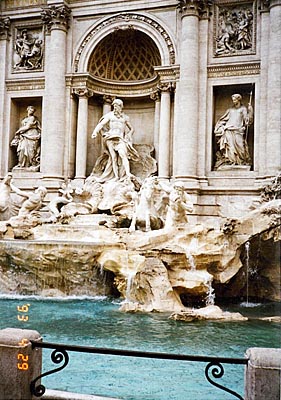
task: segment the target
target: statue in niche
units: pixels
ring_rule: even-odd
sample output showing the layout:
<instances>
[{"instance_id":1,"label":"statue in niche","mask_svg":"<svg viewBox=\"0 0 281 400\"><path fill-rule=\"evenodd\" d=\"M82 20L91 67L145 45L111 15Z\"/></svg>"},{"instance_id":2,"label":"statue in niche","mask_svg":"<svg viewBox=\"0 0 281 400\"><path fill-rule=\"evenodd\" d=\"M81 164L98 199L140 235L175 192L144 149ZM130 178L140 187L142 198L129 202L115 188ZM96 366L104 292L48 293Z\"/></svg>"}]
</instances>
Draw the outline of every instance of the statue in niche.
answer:
<instances>
[{"instance_id":1,"label":"statue in niche","mask_svg":"<svg viewBox=\"0 0 281 400\"><path fill-rule=\"evenodd\" d=\"M217 141L219 149L216 154L215 170L237 166L251 166L251 159L249 153L247 141L248 128L253 122L253 109L251 104L249 103L247 107L242 104L242 96L239 94L232 94L233 107L229 108L221 118L216 123L214 131Z\"/></svg>"},{"instance_id":2,"label":"statue in niche","mask_svg":"<svg viewBox=\"0 0 281 400\"><path fill-rule=\"evenodd\" d=\"M39 171L40 165L40 147L41 129L41 125L39 120L34 114L36 109L32 106L27 106L27 116L22 119L21 123L21 127L16 131L15 136L11 142L11 146L15 146L17 150L18 164L15 168L19 168L28 169L34 171Z\"/></svg>"},{"instance_id":3,"label":"statue in niche","mask_svg":"<svg viewBox=\"0 0 281 400\"><path fill-rule=\"evenodd\" d=\"M37 69L42 67L43 49L43 41L37 36L33 37L28 33L26 29L23 29L17 36L15 43L15 55L16 61L14 65L14 69L19 70L23 69L32 70Z\"/></svg>"},{"instance_id":4,"label":"statue in niche","mask_svg":"<svg viewBox=\"0 0 281 400\"><path fill-rule=\"evenodd\" d=\"M113 106L113 110L102 117L92 133L92 138L95 138L99 134L101 134L103 141L104 151L97 161L93 172L99 174L99 182L104 182L110 180L118 181L127 178L134 178L130 171L130 167L129 160L138 161L139 155L132 145L132 137L134 130L129 120L129 118L123 111L123 102L119 99L115 99L112 104Z\"/></svg>"},{"instance_id":5,"label":"statue in niche","mask_svg":"<svg viewBox=\"0 0 281 400\"><path fill-rule=\"evenodd\" d=\"M238 10L231 8L225 8L220 10L218 18L215 55L235 55L235 53L239 53L246 50L251 50L253 43L253 12L250 8L246 8Z\"/></svg>"}]
</instances>

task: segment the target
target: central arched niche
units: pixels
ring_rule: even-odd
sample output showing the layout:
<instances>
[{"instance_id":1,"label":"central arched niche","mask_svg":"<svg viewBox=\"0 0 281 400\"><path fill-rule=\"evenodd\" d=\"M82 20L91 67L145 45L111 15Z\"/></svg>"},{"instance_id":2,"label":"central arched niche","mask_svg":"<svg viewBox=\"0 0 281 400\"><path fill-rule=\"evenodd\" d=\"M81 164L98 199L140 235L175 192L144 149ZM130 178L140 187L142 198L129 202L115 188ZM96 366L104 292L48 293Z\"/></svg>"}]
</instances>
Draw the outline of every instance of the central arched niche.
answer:
<instances>
[{"instance_id":1,"label":"central arched niche","mask_svg":"<svg viewBox=\"0 0 281 400\"><path fill-rule=\"evenodd\" d=\"M101 40L95 48L89 60L88 70L93 76L110 81L121 82L141 81L150 80L154 77L156 77L156 73L153 67L161 64L161 57L158 48L151 38L143 32L133 29L128 29L124 30L120 29L111 33Z\"/></svg>"},{"instance_id":2,"label":"central arched niche","mask_svg":"<svg viewBox=\"0 0 281 400\"><path fill-rule=\"evenodd\" d=\"M128 28L129 29L117 29L111 32L96 44L90 55L87 70L96 81L104 94L121 98L124 103L124 112L128 115L135 130L133 141L134 144L145 144L155 147L154 138L154 123L155 105L149 95L153 90L153 87L157 88L158 76L153 67L161 65L161 56L157 46L153 40L146 34L140 30ZM102 114L102 101L97 98L97 96L93 96L89 101L89 127L92 131ZM94 140L88 138L87 170L87 174L91 173L92 168L101 151L101 144L98 138ZM126 87L126 95L122 95L122 90L124 84Z\"/></svg>"}]
</instances>

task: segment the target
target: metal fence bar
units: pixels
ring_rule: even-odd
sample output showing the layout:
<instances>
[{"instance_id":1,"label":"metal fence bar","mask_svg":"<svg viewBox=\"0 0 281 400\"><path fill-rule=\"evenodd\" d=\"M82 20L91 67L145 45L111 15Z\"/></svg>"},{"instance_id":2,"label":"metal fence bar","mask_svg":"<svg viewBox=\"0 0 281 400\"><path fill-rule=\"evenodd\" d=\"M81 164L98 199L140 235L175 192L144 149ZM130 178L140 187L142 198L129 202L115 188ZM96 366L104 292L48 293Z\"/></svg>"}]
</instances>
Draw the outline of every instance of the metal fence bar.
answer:
<instances>
[{"instance_id":1,"label":"metal fence bar","mask_svg":"<svg viewBox=\"0 0 281 400\"><path fill-rule=\"evenodd\" d=\"M217 379L222 377L224 374L224 369L222 364L234 364L247 365L249 359L245 358L237 358L217 357L201 356L153 352L148 352L129 350L106 348L102 348L86 346L72 345L68 345L44 342L31 341L32 345L32 349L37 348L53 349L54 350L51 355L51 360L56 364L64 363L60 367L44 373L33 380L30 385L31 393L40 398L45 392L45 388L42 384L36 385L37 381L46 376L59 371L65 368L69 361L69 357L67 351L86 353L90 353L106 355L111 355L131 357L137 357L155 359L162 359L182 361L203 362L208 363L205 369L205 375L208 382L222 390L226 391L241 400L244 399L239 394L219 384L211 379L208 372L211 372L212 376Z\"/></svg>"}]
</instances>

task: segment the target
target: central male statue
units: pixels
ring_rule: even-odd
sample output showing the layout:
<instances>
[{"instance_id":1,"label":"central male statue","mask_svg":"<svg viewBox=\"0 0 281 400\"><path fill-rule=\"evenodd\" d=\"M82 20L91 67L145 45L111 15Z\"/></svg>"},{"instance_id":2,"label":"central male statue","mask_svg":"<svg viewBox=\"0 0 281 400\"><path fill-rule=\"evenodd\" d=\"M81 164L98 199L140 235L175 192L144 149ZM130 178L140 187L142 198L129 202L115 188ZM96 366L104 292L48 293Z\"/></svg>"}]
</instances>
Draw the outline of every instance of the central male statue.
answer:
<instances>
[{"instance_id":1,"label":"central male statue","mask_svg":"<svg viewBox=\"0 0 281 400\"><path fill-rule=\"evenodd\" d=\"M127 177L131 177L129 160L137 161L139 157L137 152L132 145L132 135L134 130L129 120L129 118L123 111L123 102L119 99L115 99L112 104L113 106L113 110L102 117L92 133L92 138L96 138L97 134L100 133L103 139L104 148L104 152L98 159L95 168L95 172L100 173L99 181L103 182L113 179L117 181Z\"/></svg>"}]
</instances>

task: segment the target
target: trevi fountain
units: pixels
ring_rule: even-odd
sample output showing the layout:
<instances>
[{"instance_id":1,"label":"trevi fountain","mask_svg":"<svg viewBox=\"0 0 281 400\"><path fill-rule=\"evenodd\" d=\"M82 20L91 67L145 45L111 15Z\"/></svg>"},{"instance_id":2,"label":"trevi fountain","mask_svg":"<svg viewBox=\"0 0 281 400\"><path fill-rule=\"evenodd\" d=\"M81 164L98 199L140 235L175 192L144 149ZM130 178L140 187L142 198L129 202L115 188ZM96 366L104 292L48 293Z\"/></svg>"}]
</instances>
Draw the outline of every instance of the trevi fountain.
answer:
<instances>
[{"instance_id":1,"label":"trevi fountain","mask_svg":"<svg viewBox=\"0 0 281 400\"><path fill-rule=\"evenodd\" d=\"M242 218L225 219L220 227L192 221L194 208L191 197L180 180L168 181L159 179L156 174L156 162L145 147L139 150L133 146L132 139L133 128L128 117L123 111L123 101L117 98L113 102L113 110L103 116L92 133L93 139L101 133L104 143L104 150L83 186L75 186L69 179L63 182L56 195L46 203L47 189L41 185L32 192L23 191L14 185L12 173L7 174L2 183L0 191L1 217L1 293L32 294L54 296L114 294L126 299L122 306L122 311L171 312L175 318L191 320L195 318L244 318L224 312L215 304L215 298L236 300L240 298L262 301L279 301L279 277L278 248L280 241L280 197L281 179L278 175L266 186L261 189L259 198L252 202L250 211ZM21 128L17 131L19 163L15 168L31 167L37 150L33 136L40 135L39 124L35 120L33 107L29 106ZM196 312L189 307L195 303L207 306ZM229 154L236 154L235 149L230 147ZM230 112L236 117L234 107Z\"/></svg>"}]
</instances>

